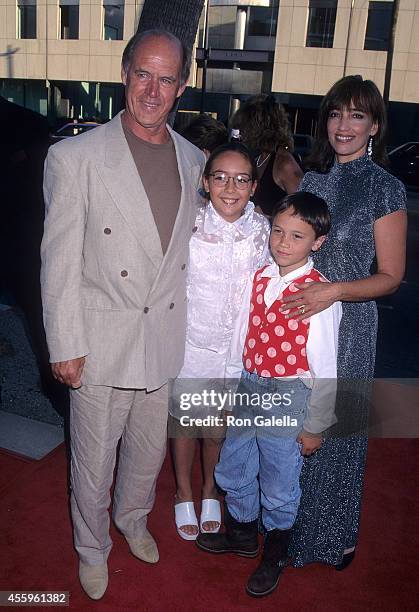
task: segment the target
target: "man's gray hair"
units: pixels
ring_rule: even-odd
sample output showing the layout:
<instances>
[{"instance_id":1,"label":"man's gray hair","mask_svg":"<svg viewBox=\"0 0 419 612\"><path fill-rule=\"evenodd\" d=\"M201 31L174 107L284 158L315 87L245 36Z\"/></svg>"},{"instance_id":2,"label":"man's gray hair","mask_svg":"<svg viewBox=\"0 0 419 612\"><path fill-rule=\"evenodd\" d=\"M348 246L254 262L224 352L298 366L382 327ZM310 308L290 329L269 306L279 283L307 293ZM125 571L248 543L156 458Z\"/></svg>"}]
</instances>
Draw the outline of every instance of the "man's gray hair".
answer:
<instances>
[{"instance_id":1,"label":"man's gray hair","mask_svg":"<svg viewBox=\"0 0 419 612\"><path fill-rule=\"evenodd\" d=\"M156 28L137 32L128 42L124 50L122 58L122 66L125 73L127 74L129 70L131 62L137 47L147 38L152 37L164 37L178 45L182 53L181 72L180 77L181 85L185 84L189 78L190 68L190 55L188 50L182 41L177 38L174 34L164 29Z\"/></svg>"}]
</instances>

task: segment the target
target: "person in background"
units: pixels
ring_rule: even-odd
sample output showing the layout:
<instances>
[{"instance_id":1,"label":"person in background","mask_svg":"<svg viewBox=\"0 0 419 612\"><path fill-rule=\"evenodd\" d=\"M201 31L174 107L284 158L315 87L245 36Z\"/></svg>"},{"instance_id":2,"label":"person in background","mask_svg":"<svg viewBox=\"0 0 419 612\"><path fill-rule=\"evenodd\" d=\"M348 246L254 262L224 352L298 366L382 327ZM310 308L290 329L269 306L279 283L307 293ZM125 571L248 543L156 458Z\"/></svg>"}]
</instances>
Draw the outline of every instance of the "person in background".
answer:
<instances>
[{"instance_id":1,"label":"person in background","mask_svg":"<svg viewBox=\"0 0 419 612\"><path fill-rule=\"evenodd\" d=\"M258 174L258 185L253 198L255 204L266 216L271 216L273 207L282 197L297 191L303 176L302 170L292 155L293 143L288 117L283 107L275 101L274 96L261 94L250 98L243 103L233 117L231 126L234 130L239 130L241 141L249 147L255 154Z\"/></svg>"},{"instance_id":2,"label":"person in background","mask_svg":"<svg viewBox=\"0 0 419 612\"><path fill-rule=\"evenodd\" d=\"M367 445L368 408L370 387L374 374L377 328L377 308L374 299L395 292L404 278L407 218L405 208L406 194L402 183L380 167L385 161L386 112L382 97L375 83L358 75L344 77L332 86L320 105L317 140L310 164L318 170L305 175L301 188L325 199L331 212L332 228L324 247L314 256L315 265L331 282L296 286L299 290L284 299L283 311L290 311L286 317L311 318L337 301L342 301L343 314L339 332L338 363L338 389L336 405L337 422L316 455L305 460L302 472L302 497L290 552L297 566L315 562L331 563L338 570L344 570L353 560L357 541ZM375 258L375 271L370 272Z\"/></svg>"},{"instance_id":3,"label":"person in background","mask_svg":"<svg viewBox=\"0 0 419 612\"><path fill-rule=\"evenodd\" d=\"M203 151L207 158L219 146L227 142L228 140L228 134L227 129L223 123L206 114L200 114L195 118L181 131L181 135L196 146Z\"/></svg>"}]
</instances>

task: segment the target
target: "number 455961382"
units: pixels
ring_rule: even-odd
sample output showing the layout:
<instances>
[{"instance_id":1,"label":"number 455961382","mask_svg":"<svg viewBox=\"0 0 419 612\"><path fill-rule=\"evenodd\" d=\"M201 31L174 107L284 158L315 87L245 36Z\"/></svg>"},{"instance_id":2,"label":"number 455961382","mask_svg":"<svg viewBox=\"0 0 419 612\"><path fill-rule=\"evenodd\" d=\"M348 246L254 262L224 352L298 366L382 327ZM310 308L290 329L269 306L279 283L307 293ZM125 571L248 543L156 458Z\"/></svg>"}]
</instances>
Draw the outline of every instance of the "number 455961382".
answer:
<instances>
[{"instance_id":1,"label":"number 455961382","mask_svg":"<svg viewBox=\"0 0 419 612\"><path fill-rule=\"evenodd\" d=\"M0 606L16 607L21 606L69 606L69 591L0 591Z\"/></svg>"}]
</instances>

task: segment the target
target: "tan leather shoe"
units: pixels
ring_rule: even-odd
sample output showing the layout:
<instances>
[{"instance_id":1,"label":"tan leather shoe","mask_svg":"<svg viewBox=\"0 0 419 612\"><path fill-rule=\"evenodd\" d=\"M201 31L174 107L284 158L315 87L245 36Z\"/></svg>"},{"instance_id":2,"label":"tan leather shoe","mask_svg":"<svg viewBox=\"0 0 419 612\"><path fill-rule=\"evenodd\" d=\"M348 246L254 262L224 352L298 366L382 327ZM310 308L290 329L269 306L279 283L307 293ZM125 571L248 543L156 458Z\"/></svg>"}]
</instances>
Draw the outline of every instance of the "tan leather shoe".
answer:
<instances>
[{"instance_id":1,"label":"tan leather shoe","mask_svg":"<svg viewBox=\"0 0 419 612\"><path fill-rule=\"evenodd\" d=\"M82 588L91 599L98 600L102 598L106 591L108 584L108 569L107 564L91 566L83 564L80 560L79 565L79 577Z\"/></svg>"},{"instance_id":2,"label":"tan leather shoe","mask_svg":"<svg viewBox=\"0 0 419 612\"><path fill-rule=\"evenodd\" d=\"M130 548L132 554L136 557L148 563L157 563L159 560L159 554L156 542L149 532L150 531L146 530L143 537L136 539L126 538Z\"/></svg>"}]
</instances>

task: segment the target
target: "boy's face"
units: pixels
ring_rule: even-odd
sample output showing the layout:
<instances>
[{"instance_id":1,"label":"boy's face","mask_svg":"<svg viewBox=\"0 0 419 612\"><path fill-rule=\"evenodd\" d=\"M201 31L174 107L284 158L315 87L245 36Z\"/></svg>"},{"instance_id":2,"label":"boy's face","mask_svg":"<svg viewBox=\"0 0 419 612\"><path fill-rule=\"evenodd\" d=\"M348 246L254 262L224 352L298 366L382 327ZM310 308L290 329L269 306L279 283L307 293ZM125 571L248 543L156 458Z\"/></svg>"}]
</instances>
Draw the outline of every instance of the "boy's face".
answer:
<instances>
[{"instance_id":1,"label":"boy's face","mask_svg":"<svg viewBox=\"0 0 419 612\"><path fill-rule=\"evenodd\" d=\"M302 266L306 263L311 251L317 251L325 240L325 236L316 238L314 230L311 225L294 214L294 209L291 208L276 215L273 220L270 238L270 246L272 254L279 267L282 276L291 272Z\"/></svg>"}]
</instances>

